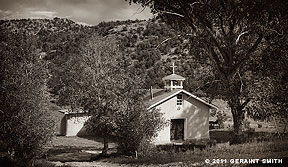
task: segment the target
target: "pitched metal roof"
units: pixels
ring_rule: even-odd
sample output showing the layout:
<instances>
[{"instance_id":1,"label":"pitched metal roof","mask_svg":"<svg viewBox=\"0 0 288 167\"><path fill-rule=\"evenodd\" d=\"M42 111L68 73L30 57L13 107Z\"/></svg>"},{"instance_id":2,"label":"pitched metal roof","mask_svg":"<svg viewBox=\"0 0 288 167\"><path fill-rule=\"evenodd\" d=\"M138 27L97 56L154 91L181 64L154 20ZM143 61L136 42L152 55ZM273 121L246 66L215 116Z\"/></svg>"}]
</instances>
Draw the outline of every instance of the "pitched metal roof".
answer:
<instances>
[{"instance_id":1,"label":"pitched metal roof","mask_svg":"<svg viewBox=\"0 0 288 167\"><path fill-rule=\"evenodd\" d=\"M171 91L169 89L168 91L165 89L153 89L153 97L152 101L150 95L148 92L145 99L144 100L149 107L147 108L150 109L166 101L180 93L184 93L190 97L194 98L194 99L199 101L211 108L215 109L219 108L218 107L214 105L209 103L202 99L196 96L185 90L181 89L175 89ZM84 112L84 110L80 109L72 111L71 109L63 109L58 111L66 115L69 114L80 114L87 113L89 112Z\"/></svg>"},{"instance_id":2,"label":"pitched metal roof","mask_svg":"<svg viewBox=\"0 0 288 167\"><path fill-rule=\"evenodd\" d=\"M185 80L185 78L179 75L175 74L171 74L171 75L166 76L161 79L163 80Z\"/></svg>"},{"instance_id":3,"label":"pitched metal roof","mask_svg":"<svg viewBox=\"0 0 288 167\"><path fill-rule=\"evenodd\" d=\"M165 91L164 89L160 95L158 91L158 96L155 96L154 94L154 98L151 100L147 101L147 103L149 106L148 110L149 109L152 108L158 105L175 96L180 93L184 93L189 96L201 102L211 108L216 109L217 109L217 106L214 105L209 103L202 99L196 96L185 90L181 89L175 89L171 91Z\"/></svg>"}]
</instances>

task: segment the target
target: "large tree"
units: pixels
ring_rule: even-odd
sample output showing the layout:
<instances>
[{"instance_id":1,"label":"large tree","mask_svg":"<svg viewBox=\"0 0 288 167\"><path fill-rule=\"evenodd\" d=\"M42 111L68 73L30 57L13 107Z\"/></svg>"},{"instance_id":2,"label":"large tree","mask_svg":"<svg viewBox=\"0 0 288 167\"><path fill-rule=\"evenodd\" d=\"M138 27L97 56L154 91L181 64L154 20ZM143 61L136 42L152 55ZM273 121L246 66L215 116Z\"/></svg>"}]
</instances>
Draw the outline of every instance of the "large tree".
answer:
<instances>
[{"instance_id":1,"label":"large tree","mask_svg":"<svg viewBox=\"0 0 288 167\"><path fill-rule=\"evenodd\" d=\"M190 54L201 58L205 60L205 68L210 68L210 74L208 78L207 85L214 84L210 92L228 101L232 113L234 124L234 131L237 135L242 134L245 115L245 107L254 100L253 95L250 90L253 89L253 83L266 79L259 71L255 70L254 65L260 62L263 50L266 50L271 41L282 42L281 40L287 33L287 1L283 0L256 0L254 1L246 0L158 0L130 0L129 3L139 3L146 7L151 7L153 12L176 29L184 33L190 41ZM286 45L283 49L287 49Z\"/></svg>"},{"instance_id":2,"label":"large tree","mask_svg":"<svg viewBox=\"0 0 288 167\"><path fill-rule=\"evenodd\" d=\"M46 143L51 139L55 131L54 123L48 113L49 95L47 89L46 82L48 78L48 74L47 65L41 57L40 50L37 44L37 36L26 31L14 31L6 30L1 27L0 32L0 103L0 140L4 145L6 147L9 158L15 163L15 166L29 166L33 165L33 160L39 156L40 156Z\"/></svg>"},{"instance_id":3,"label":"large tree","mask_svg":"<svg viewBox=\"0 0 288 167\"><path fill-rule=\"evenodd\" d=\"M106 155L108 150L108 138L115 134L121 146L125 145L123 138L127 139L129 132L141 129L145 130L145 133L133 134L139 138L134 144L129 143L131 147L121 147L122 151L126 154L131 154L131 148L134 152L138 147L139 142L145 138L151 139L155 134L157 130L161 127L162 116L155 111L147 112L147 108L144 104L143 98L146 92L139 89L141 86L141 78L131 73L127 63L119 51L116 41L112 38L94 35L81 44L79 55L69 57L67 62L63 67L66 75L59 75L62 86L59 90L58 104L69 106L73 109L77 110L81 109L91 115L90 119L85 124L87 130L93 134L103 137L104 146L102 151L102 155ZM148 118L142 119L144 115ZM138 120L137 125L134 121ZM144 123L146 126L142 126Z\"/></svg>"}]
</instances>

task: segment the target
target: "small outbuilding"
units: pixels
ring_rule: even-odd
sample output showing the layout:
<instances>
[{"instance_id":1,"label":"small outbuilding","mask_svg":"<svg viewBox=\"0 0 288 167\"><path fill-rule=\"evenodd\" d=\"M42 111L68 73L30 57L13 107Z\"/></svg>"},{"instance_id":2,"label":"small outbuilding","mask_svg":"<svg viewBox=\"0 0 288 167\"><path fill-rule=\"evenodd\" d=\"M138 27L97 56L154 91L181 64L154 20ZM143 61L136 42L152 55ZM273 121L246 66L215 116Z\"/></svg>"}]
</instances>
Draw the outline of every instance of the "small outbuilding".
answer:
<instances>
[{"instance_id":1,"label":"small outbuilding","mask_svg":"<svg viewBox=\"0 0 288 167\"><path fill-rule=\"evenodd\" d=\"M59 134L65 136L83 136L88 135L84 125L85 123L90 117L87 112L83 112L83 110L79 110L76 112L71 111L67 109L62 109L64 110L59 110L59 112L63 113L63 117L62 117L59 130Z\"/></svg>"}]
</instances>

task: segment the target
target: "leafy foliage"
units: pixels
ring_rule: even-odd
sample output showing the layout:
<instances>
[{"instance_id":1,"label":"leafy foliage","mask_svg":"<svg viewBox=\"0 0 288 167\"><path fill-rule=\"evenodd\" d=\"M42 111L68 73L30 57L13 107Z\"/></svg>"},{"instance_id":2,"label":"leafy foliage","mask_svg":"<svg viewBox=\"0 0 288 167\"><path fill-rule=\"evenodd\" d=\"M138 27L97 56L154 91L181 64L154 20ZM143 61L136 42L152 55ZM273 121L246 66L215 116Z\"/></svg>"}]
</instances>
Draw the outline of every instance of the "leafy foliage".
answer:
<instances>
[{"instance_id":1,"label":"leafy foliage","mask_svg":"<svg viewBox=\"0 0 288 167\"><path fill-rule=\"evenodd\" d=\"M62 67L65 71L65 75L61 76L62 85L64 85L59 91L58 103L65 106L66 105L76 110L81 109L92 116L86 123L87 130L91 133L104 137L104 142L103 155L107 154L108 146L107 138L112 135L116 135L122 151L126 154L130 154L131 149L133 151L137 150L143 139L149 140L154 137L161 124L161 116L154 111L147 112L147 108L144 104L143 99L144 92L139 89L142 85L140 78L131 73L122 58L115 41L113 38L105 38L98 36L92 36L90 39L81 45L81 49L78 56L69 57L68 61ZM132 136L136 139L130 144L127 140L128 136L131 142Z\"/></svg>"},{"instance_id":2,"label":"leafy foliage","mask_svg":"<svg viewBox=\"0 0 288 167\"><path fill-rule=\"evenodd\" d=\"M0 72L0 113L0 139L5 145L9 155L13 162L20 166L30 166L34 159L42 153L44 145L50 140L54 133L54 123L49 119L49 115L47 112L47 105L49 101L49 95L47 92L46 80L48 79L48 73L46 63L41 59L41 55L37 47L37 37L26 32L12 32L1 29L0 34L1 38L0 49L1 53Z\"/></svg>"}]
</instances>

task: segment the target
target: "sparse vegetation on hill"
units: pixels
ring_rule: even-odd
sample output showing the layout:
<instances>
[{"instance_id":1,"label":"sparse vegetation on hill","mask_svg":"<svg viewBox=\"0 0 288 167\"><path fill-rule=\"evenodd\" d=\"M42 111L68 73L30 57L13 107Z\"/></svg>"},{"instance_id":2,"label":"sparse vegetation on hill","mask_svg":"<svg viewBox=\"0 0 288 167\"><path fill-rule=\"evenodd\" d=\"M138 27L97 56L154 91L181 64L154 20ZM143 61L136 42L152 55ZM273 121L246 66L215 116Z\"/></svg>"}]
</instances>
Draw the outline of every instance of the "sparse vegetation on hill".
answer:
<instances>
[{"instance_id":1,"label":"sparse vegetation on hill","mask_svg":"<svg viewBox=\"0 0 288 167\"><path fill-rule=\"evenodd\" d=\"M189 56L188 45L188 37L174 30L166 24L157 19L146 21L137 20L135 21L127 21L103 22L95 26L86 26L80 25L68 19L55 18L51 20L47 19L33 19L9 20L1 21L1 28L9 30L9 32L26 32L37 35L38 47L42 53L44 58L50 62L50 68L52 75L49 84L52 93L56 95L60 86L58 82L62 75L65 75L65 71L63 71L62 66L69 58L69 56L75 56L79 55L80 45L89 37L94 34L101 35L107 37L112 37L117 39L121 52L126 55L125 62L131 67L130 70L134 70L137 74L145 76L143 82L146 88L154 87L155 88L162 88L163 84L161 78L172 73L170 66L172 61L176 61L176 73L186 77L184 88L192 92L201 91L203 82L200 75L210 72L195 62L194 56Z\"/></svg>"}]
</instances>

